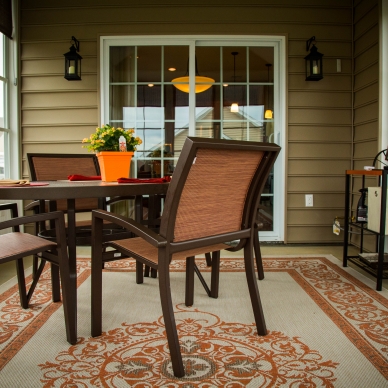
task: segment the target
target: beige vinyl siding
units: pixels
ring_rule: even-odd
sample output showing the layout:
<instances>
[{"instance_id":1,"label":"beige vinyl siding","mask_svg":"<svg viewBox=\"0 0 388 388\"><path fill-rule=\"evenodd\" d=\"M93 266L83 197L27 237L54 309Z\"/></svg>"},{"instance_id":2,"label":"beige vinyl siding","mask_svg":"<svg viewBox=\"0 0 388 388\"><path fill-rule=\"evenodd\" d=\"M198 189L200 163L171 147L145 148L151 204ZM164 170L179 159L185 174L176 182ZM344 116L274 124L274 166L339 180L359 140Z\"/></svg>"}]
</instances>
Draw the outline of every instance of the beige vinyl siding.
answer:
<instances>
[{"instance_id":1,"label":"beige vinyl siding","mask_svg":"<svg viewBox=\"0 0 388 388\"><path fill-rule=\"evenodd\" d=\"M351 167L352 141L352 0L246 0L239 2L224 0L221 7L219 1L171 0L156 1L100 0L71 0L64 2L26 0L21 3L21 80L23 176L29 176L25 158L27 152L87 152L81 148L81 140L90 134L99 123L98 58L99 36L119 34L130 35L228 35L232 33L244 35L263 35L278 34L287 36L288 65L287 74L288 123L285 129L289 144L282 152L287 156L287 180L286 239L288 243L339 242L343 239L332 233L332 218L343 210L344 169ZM305 40L316 35L318 50L324 54L324 79L318 82L305 82ZM82 58L82 81L69 82L63 78L63 53L68 51L72 34L80 41L80 54ZM314 208L305 208L304 194L314 194ZM342 73L336 73L336 59L342 59Z\"/></svg>"},{"instance_id":2,"label":"beige vinyl siding","mask_svg":"<svg viewBox=\"0 0 388 388\"><path fill-rule=\"evenodd\" d=\"M367 165L372 165L373 160L378 151L378 118L379 114L378 109L379 85L379 49L378 0L354 0L354 7L354 124L353 147L352 152L354 169L362 169ZM352 203L353 215L355 215L355 211L360 195L358 191L362 185L362 181L361 177L354 177L352 180ZM364 248L371 251L375 251L375 239L370 237L364 240ZM377 179L372 177L365 179L365 186L377 186ZM351 235L351 241L359 246L360 242L359 235Z\"/></svg>"}]
</instances>

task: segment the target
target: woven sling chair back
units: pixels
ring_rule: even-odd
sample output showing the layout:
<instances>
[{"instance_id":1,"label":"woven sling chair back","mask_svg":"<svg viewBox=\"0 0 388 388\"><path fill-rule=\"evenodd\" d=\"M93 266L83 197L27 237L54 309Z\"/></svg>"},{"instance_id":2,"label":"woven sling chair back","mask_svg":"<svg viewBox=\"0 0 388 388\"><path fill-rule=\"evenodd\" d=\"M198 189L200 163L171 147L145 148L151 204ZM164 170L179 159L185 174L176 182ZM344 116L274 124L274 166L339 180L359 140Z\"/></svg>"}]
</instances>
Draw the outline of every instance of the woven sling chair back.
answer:
<instances>
[{"instance_id":1,"label":"woven sling chair back","mask_svg":"<svg viewBox=\"0 0 388 388\"><path fill-rule=\"evenodd\" d=\"M170 276L169 267L171 261L227 248L226 243L238 239L244 250L245 268L249 292L258 333L264 336L267 332L255 275L253 253L253 234L259 195L277 156L280 150L278 145L239 141L196 138L188 137L185 142L178 161L166 196L159 234L149 230L131 220L102 211L93 211L92 284L92 336L99 336L102 330L101 313L102 282L101 267L103 253L107 246L113 247L123 254L136 258L136 268L137 282L142 284L142 269L144 264L157 269L161 302L173 370L176 377L181 377L185 374L176 327L170 289ZM101 227L103 220L115 222L133 232L138 237L102 244L98 242L101 236Z\"/></svg>"},{"instance_id":2,"label":"woven sling chair back","mask_svg":"<svg viewBox=\"0 0 388 388\"><path fill-rule=\"evenodd\" d=\"M67 180L69 176L74 174L86 176L95 176L100 175L100 171L96 155L92 154L55 154L29 153L27 155L31 178L32 181L46 181ZM98 198L83 198L81 199L76 199L76 211L90 211L99 207ZM67 211L67 205L66 200L56 200L56 210Z\"/></svg>"}]
</instances>

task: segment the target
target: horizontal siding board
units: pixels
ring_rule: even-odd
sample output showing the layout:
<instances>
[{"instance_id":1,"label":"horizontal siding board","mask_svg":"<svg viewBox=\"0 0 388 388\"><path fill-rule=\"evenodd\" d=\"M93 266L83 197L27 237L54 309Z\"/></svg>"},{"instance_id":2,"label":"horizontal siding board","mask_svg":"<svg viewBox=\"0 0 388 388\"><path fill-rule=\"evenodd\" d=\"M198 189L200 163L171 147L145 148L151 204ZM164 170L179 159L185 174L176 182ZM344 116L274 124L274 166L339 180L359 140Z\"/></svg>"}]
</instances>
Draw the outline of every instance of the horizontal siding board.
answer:
<instances>
[{"instance_id":1,"label":"horizontal siding board","mask_svg":"<svg viewBox=\"0 0 388 388\"><path fill-rule=\"evenodd\" d=\"M375 25L368 31L357 39L354 44L355 54L354 52L355 57L358 57L361 52L363 52L373 45L377 43L378 43L379 37L379 29L378 25Z\"/></svg>"},{"instance_id":2,"label":"horizontal siding board","mask_svg":"<svg viewBox=\"0 0 388 388\"><path fill-rule=\"evenodd\" d=\"M79 126L75 125L68 127L61 127L53 125L47 126L48 127L43 126L39 128L24 126L23 129L23 137L24 143L37 143L41 142L50 141L54 143L73 142L81 142L84 137L89 137L91 133L95 132L96 125L91 125ZM74 153L77 149L81 153L82 148L75 144L74 149Z\"/></svg>"},{"instance_id":3,"label":"horizontal siding board","mask_svg":"<svg viewBox=\"0 0 388 388\"><path fill-rule=\"evenodd\" d=\"M373 160L378 151L377 146L377 142L374 140L370 141L365 141L361 143L355 143L354 146L354 158L361 157L366 158L364 157L369 157Z\"/></svg>"},{"instance_id":4,"label":"horizontal siding board","mask_svg":"<svg viewBox=\"0 0 388 388\"><path fill-rule=\"evenodd\" d=\"M292 226L287 228L288 243L308 243L312 241L323 243L343 243L343 234L338 236L333 233L332 224L327 226L318 226L314 227L308 226L304 226L296 227Z\"/></svg>"},{"instance_id":5,"label":"horizontal siding board","mask_svg":"<svg viewBox=\"0 0 388 388\"><path fill-rule=\"evenodd\" d=\"M358 142L370 139L377 139L378 137L378 124L377 119L375 122L371 122L360 125L355 126L354 135L354 141Z\"/></svg>"},{"instance_id":6,"label":"horizontal siding board","mask_svg":"<svg viewBox=\"0 0 388 388\"><path fill-rule=\"evenodd\" d=\"M356 74L358 73L367 67L375 63L379 58L379 48L378 44L373 44L375 45L371 46L366 50L361 53L356 57L355 58L355 67L354 69Z\"/></svg>"},{"instance_id":7,"label":"horizontal siding board","mask_svg":"<svg viewBox=\"0 0 388 388\"><path fill-rule=\"evenodd\" d=\"M377 100L379 96L379 86L377 80L376 81L366 87L356 91L354 94L354 105L356 108L361 105L369 103L372 101Z\"/></svg>"},{"instance_id":8,"label":"horizontal siding board","mask_svg":"<svg viewBox=\"0 0 388 388\"><path fill-rule=\"evenodd\" d=\"M310 224L313 228L315 224L318 226L324 224L328 225L332 225L336 217L343 217L344 211L342 210L326 208L328 209L318 209L314 207L312 208L307 208L300 210L288 210L287 215L287 219L289 224L294 226Z\"/></svg>"},{"instance_id":9,"label":"horizontal siding board","mask_svg":"<svg viewBox=\"0 0 388 388\"><path fill-rule=\"evenodd\" d=\"M354 84L356 90L362 87L370 84L376 82L377 79L378 81L379 67L378 63L374 64L374 65L355 75L355 79Z\"/></svg>"},{"instance_id":10,"label":"horizontal siding board","mask_svg":"<svg viewBox=\"0 0 388 388\"><path fill-rule=\"evenodd\" d=\"M355 109L354 120L355 125L365 122L378 119L379 109L378 104L377 102L373 102L369 104Z\"/></svg>"},{"instance_id":11,"label":"horizontal siding board","mask_svg":"<svg viewBox=\"0 0 388 388\"><path fill-rule=\"evenodd\" d=\"M361 18L357 20L354 27L355 39L356 39L367 30L374 26L378 21L378 7L374 6L370 11L365 14Z\"/></svg>"},{"instance_id":12,"label":"horizontal siding board","mask_svg":"<svg viewBox=\"0 0 388 388\"><path fill-rule=\"evenodd\" d=\"M330 92L324 93L316 91L311 92L307 93L303 91L290 91L288 94L288 101L289 107L308 107L315 108L313 107L332 108L347 108L350 110L352 106L352 101L350 93L342 93Z\"/></svg>"},{"instance_id":13,"label":"horizontal siding board","mask_svg":"<svg viewBox=\"0 0 388 388\"><path fill-rule=\"evenodd\" d=\"M23 0L22 7L24 9L39 8L68 8L91 7L99 7L103 8L108 6L106 0L82 0L82 3L78 0L70 0L65 3L56 3L51 0L40 0L38 4L36 4L36 0ZM293 0L292 4L295 8L308 6L337 8L342 7L352 7L352 0ZM123 6L128 6L129 4L135 7L140 3L134 0L113 0L109 2L109 7L115 7L119 8ZM211 2L205 2L202 0L183 0L178 2L180 5L184 4L192 6L196 6L200 5L206 7L207 4L211 4ZM243 0L245 1L238 6L248 6L253 5L260 6L257 0ZM163 6L168 7L172 7L177 4L177 0L163 0ZM284 0L271 0L271 5L278 7L283 7L285 2ZM229 6L235 7L237 3L233 0L223 0L222 4L224 7ZM142 6L152 6L155 4L155 0L142 0ZM267 2L263 4L268 4Z\"/></svg>"},{"instance_id":14,"label":"horizontal siding board","mask_svg":"<svg viewBox=\"0 0 388 388\"><path fill-rule=\"evenodd\" d=\"M229 35L231 30L231 24L237 35L242 34L262 35L281 34L287 34L291 38L306 40L306 36L311 36L311 30L318 36L326 36L326 39L337 39L339 35L344 39L351 40L351 30L350 25L335 25L335 31L328 30L328 26L324 24L320 25L313 22L304 24L292 23L263 23L259 24L255 23L244 23L206 24L201 25L196 23L159 23L152 25L146 23L140 24L137 23L117 24L113 22L104 26L102 34L101 26L97 25L89 25L88 27L70 24L59 29L54 26L31 26L33 27L22 26L22 30L23 42L29 44L38 41L45 43L49 35L51 40L58 40L63 41L64 47L67 47L64 37L75 35L82 38L82 42L96 39L99 34L106 35L110 35L115 34L120 35L124 34L129 35L164 35L171 34L188 35L193 34L197 35L208 34L224 34Z\"/></svg>"},{"instance_id":15,"label":"horizontal siding board","mask_svg":"<svg viewBox=\"0 0 388 388\"><path fill-rule=\"evenodd\" d=\"M50 92L61 90L69 90L73 91L77 90L81 91L86 89L89 90L93 89L97 91L97 75L82 75L82 81L68 81L62 76L47 76L25 77L22 78L22 92L27 91L34 91L41 90L45 91Z\"/></svg>"},{"instance_id":16,"label":"horizontal siding board","mask_svg":"<svg viewBox=\"0 0 388 388\"><path fill-rule=\"evenodd\" d=\"M297 12L298 21L302 23L310 22L313 15L315 23L331 23L336 24L351 23L352 14L349 8L338 8L335 13L329 8L321 8L318 13L314 8L304 7L295 8L286 6L276 8L276 13L272 6L248 6L242 7L238 4L234 7L225 7L219 13L219 4L213 4L209 2L204 13L202 8L178 4L173 7L158 6L159 3L154 3L151 13L149 7L145 7L140 4L135 7L122 7L118 9L112 7L96 8L78 8L76 13L72 8L42 9L26 9L22 14L21 21L22 25L28 25L51 24L56 25L67 24L70 19L72 23L83 24L93 23L98 24L103 24L107 21L114 20L118 23L126 23L130 24L133 20L153 23L161 20L172 23L179 21L185 23L199 20L204 23L229 21L238 22L239 20L246 21L282 22L295 19L293 12Z\"/></svg>"},{"instance_id":17,"label":"horizontal siding board","mask_svg":"<svg viewBox=\"0 0 388 388\"><path fill-rule=\"evenodd\" d=\"M378 0L362 0L355 4L354 9L354 20L357 21L363 18L365 14L369 12L378 5Z\"/></svg>"},{"instance_id":18,"label":"horizontal siding board","mask_svg":"<svg viewBox=\"0 0 388 388\"><path fill-rule=\"evenodd\" d=\"M98 110L94 108L89 109L81 109L43 110L35 110L23 111L22 116L22 125L33 125L62 124L68 124L70 120L74 123L92 123L98 121Z\"/></svg>"},{"instance_id":19,"label":"horizontal siding board","mask_svg":"<svg viewBox=\"0 0 388 388\"><path fill-rule=\"evenodd\" d=\"M290 193L293 192L318 193L316 192L344 192L345 186L345 180L343 176L313 176L309 177L301 176L296 177L294 176L288 176L288 189Z\"/></svg>"},{"instance_id":20,"label":"horizontal siding board","mask_svg":"<svg viewBox=\"0 0 388 388\"><path fill-rule=\"evenodd\" d=\"M332 125L351 125L352 119L351 109L338 110L330 109L294 109L290 108L288 117L290 125L294 123L300 124L304 124L317 123L325 125L331 124Z\"/></svg>"},{"instance_id":21,"label":"horizontal siding board","mask_svg":"<svg viewBox=\"0 0 388 388\"><path fill-rule=\"evenodd\" d=\"M323 126L313 126L315 125L305 126L291 125L288 129L288 140L293 142L296 141L324 141L332 143L339 142L351 142L352 136L352 130L351 126L345 127Z\"/></svg>"},{"instance_id":22,"label":"horizontal siding board","mask_svg":"<svg viewBox=\"0 0 388 388\"><path fill-rule=\"evenodd\" d=\"M47 146L47 150L43 151L41 144L24 144L23 149L23 157L25 157L27 153L38 153L42 152L53 153L62 153L69 154L86 153L81 148L81 142L79 145L71 143L67 144L68 143L52 143Z\"/></svg>"},{"instance_id":23,"label":"horizontal siding board","mask_svg":"<svg viewBox=\"0 0 388 388\"><path fill-rule=\"evenodd\" d=\"M50 41L46 41L38 43L33 42L27 43L22 44L21 49L21 60L42 59L63 58L63 54L69 51L72 44L71 40L71 36L66 40L62 40L67 37L63 35L60 42L56 42ZM88 41L82 40L80 43L80 55L84 58L88 56L97 56L97 41L95 36L92 41ZM52 39L54 37L49 37Z\"/></svg>"},{"instance_id":24,"label":"horizontal siding board","mask_svg":"<svg viewBox=\"0 0 388 388\"><path fill-rule=\"evenodd\" d=\"M336 144L331 143L327 144L323 143L312 144L304 143L290 143L288 149L288 154L289 158L294 157L322 158L331 158L335 159L340 158L346 158L351 156L351 144Z\"/></svg>"},{"instance_id":25,"label":"horizontal siding board","mask_svg":"<svg viewBox=\"0 0 388 388\"><path fill-rule=\"evenodd\" d=\"M96 92L91 92L79 91L77 92L58 93L56 92L34 93L23 93L21 97L22 104L23 110L37 108L56 108L60 107L64 108L88 106L87 107L93 106L97 108L98 101Z\"/></svg>"},{"instance_id":26,"label":"horizontal siding board","mask_svg":"<svg viewBox=\"0 0 388 388\"><path fill-rule=\"evenodd\" d=\"M299 160L289 160L288 165L288 175L301 175L305 174L310 175L319 175L338 174L342 174L346 169L350 169L351 165L350 160L316 160L312 159L304 160Z\"/></svg>"}]
</instances>

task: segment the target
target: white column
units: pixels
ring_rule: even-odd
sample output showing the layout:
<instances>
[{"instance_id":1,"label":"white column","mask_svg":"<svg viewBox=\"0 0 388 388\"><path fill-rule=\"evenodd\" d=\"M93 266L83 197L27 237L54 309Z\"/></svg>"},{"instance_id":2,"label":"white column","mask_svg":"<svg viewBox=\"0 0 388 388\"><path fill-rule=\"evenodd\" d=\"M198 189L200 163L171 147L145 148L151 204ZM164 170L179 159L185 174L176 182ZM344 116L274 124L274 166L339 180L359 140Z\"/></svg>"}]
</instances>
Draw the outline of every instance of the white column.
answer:
<instances>
[{"instance_id":1,"label":"white column","mask_svg":"<svg viewBox=\"0 0 388 388\"><path fill-rule=\"evenodd\" d=\"M379 132L378 151L388 148L388 111L386 107L388 106L388 30L388 0L380 0L380 47L379 70L380 84L379 99Z\"/></svg>"}]
</instances>

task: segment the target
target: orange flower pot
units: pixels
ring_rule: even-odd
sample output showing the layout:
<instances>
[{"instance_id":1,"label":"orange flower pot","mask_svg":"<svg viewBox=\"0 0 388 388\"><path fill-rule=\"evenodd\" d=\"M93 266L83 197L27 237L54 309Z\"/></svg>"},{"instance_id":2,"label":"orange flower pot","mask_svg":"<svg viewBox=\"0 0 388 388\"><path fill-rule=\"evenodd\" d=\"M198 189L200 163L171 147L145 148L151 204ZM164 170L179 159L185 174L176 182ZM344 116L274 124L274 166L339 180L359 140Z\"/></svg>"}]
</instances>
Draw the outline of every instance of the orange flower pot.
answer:
<instances>
[{"instance_id":1,"label":"orange flower pot","mask_svg":"<svg viewBox=\"0 0 388 388\"><path fill-rule=\"evenodd\" d=\"M133 156L134 152L126 152L106 151L102 151L97 154L97 156L100 168L102 181L110 182L117 181L117 179L122 177L127 178L130 176L130 168L131 160Z\"/></svg>"}]
</instances>

